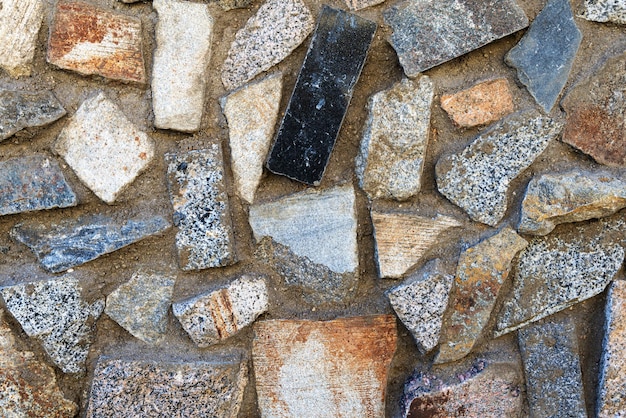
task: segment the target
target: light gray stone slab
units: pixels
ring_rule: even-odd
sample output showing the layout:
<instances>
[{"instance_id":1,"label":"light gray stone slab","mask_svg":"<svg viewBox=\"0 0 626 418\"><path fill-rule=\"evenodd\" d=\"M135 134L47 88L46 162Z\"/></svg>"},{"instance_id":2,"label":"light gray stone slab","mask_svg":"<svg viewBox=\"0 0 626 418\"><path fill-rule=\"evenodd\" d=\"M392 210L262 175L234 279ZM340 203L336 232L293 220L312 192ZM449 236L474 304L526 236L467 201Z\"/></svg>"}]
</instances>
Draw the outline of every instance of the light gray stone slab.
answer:
<instances>
[{"instance_id":1,"label":"light gray stone slab","mask_svg":"<svg viewBox=\"0 0 626 418\"><path fill-rule=\"evenodd\" d=\"M585 0L584 5L584 9L581 17L591 21L602 22L611 22L621 24L626 24L626 0Z\"/></svg>"},{"instance_id":2,"label":"light gray stone slab","mask_svg":"<svg viewBox=\"0 0 626 418\"><path fill-rule=\"evenodd\" d=\"M5 90L0 90L0 141L5 140L21 130L32 127L39 127L47 125L57 120L67 113L61 104L56 98L53 93L49 91L29 92Z\"/></svg>"},{"instance_id":3,"label":"light gray stone slab","mask_svg":"<svg viewBox=\"0 0 626 418\"><path fill-rule=\"evenodd\" d=\"M45 14L44 0L3 0L0 12L0 67L6 71L11 77L29 76L32 70L31 65L35 52L38 34Z\"/></svg>"}]
</instances>

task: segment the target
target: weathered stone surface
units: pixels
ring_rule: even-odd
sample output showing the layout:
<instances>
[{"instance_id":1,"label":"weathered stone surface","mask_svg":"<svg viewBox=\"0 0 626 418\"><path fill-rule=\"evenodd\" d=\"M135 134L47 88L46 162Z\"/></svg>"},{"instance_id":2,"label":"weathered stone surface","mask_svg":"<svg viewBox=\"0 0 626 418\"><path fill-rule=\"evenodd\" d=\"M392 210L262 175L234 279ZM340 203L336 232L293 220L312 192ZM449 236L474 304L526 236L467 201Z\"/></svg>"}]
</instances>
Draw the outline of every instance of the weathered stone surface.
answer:
<instances>
[{"instance_id":1,"label":"weathered stone surface","mask_svg":"<svg viewBox=\"0 0 626 418\"><path fill-rule=\"evenodd\" d=\"M356 159L356 171L361 187L371 199L390 199L405 200L416 194L421 189L421 176L429 137L431 108L433 97L433 84L426 75L417 80L404 79L389 89L373 95L368 104L369 115L361 142L360 151Z\"/></svg>"},{"instance_id":2,"label":"weathered stone surface","mask_svg":"<svg viewBox=\"0 0 626 418\"><path fill-rule=\"evenodd\" d=\"M81 1L61 0L57 4L50 30L47 53L47 61L56 66L83 74L96 74L108 78L125 81L144 83L146 79L142 43L142 27L140 19L122 14Z\"/></svg>"},{"instance_id":3,"label":"weathered stone surface","mask_svg":"<svg viewBox=\"0 0 626 418\"><path fill-rule=\"evenodd\" d=\"M495 235L464 251L460 256L455 279L455 290L452 297L450 312L446 319L446 325L442 333L440 350L434 363L444 363L458 360L469 354L490 318L502 285L507 280L510 270L512 261L516 254L527 246L528 242L519 236L510 228L506 227Z\"/></svg>"},{"instance_id":4,"label":"weathered stone surface","mask_svg":"<svg viewBox=\"0 0 626 418\"><path fill-rule=\"evenodd\" d=\"M350 10L355 11L380 4L384 2L386 0L344 0L347 6L348 6Z\"/></svg>"},{"instance_id":5,"label":"weathered stone surface","mask_svg":"<svg viewBox=\"0 0 626 418\"><path fill-rule=\"evenodd\" d=\"M507 194L510 182L533 163L536 158L546 149L550 141L558 135L562 126L548 117L543 116L532 110L514 114L481 132L460 154L453 154L441 157L436 166L436 177L438 190L454 203L464 209L473 220L494 226L503 218L507 209Z\"/></svg>"},{"instance_id":6,"label":"weathered stone surface","mask_svg":"<svg viewBox=\"0 0 626 418\"><path fill-rule=\"evenodd\" d=\"M498 120L514 111L514 105L508 82L505 78L501 78L493 80L485 81L477 84L469 88L453 94L444 94L441 98L441 107L448 113L454 124L460 127L467 128L488 124Z\"/></svg>"},{"instance_id":7,"label":"weathered stone surface","mask_svg":"<svg viewBox=\"0 0 626 418\"><path fill-rule=\"evenodd\" d=\"M230 10L238 8L245 8L247 7L251 4L253 0L217 0L217 2L223 10Z\"/></svg>"},{"instance_id":8,"label":"weathered stone surface","mask_svg":"<svg viewBox=\"0 0 626 418\"><path fill-rule=\"evenodd\" d=\"M91 417L116 418L122 416L145 417L214 417L237 418L248 377L247 362L239 356L223 356L210 357L200 361L183 361L179 360L167 361L148 361L101 358L96 367L91 388L86 416Z\"/></svg>"},{"instance_id":9,"label":"weathered stone surface","mask_svg":"<svg viewBox=\"0 0 626 418\"><path fill-rule=\"evenodd\" d=\"M383 417L385 410L384 406L387 376L397 341L395 317L387 315L335 319L331 321L283 320L261 321L255 324L255 338L253 344L253 359L259 408L262 416L283 417L366 417Z\"/></svg>"},{"instance_id":10,"label":"weathered stone surface","mask_svg":"<svg viewBox=\"0 0 626 418\"><path fill-rule=\"evenodd\" d=\"M317 26L308 50L267 162L268 169L273 172L310 185L318 185L321 180L336 140L352 96L354 87L359 77L376 29L376 23L343 11L324 6L319 16Z\"/></svg>"},{"instance_id":11,"label":"weathered stone surface","mask_svg":"<svg viewBox=\"0 0 626 418\"><path fill-rule=\"evenodd\" d=\"M587 417L578 349L577 337L573 323L567 318L561 322L543 321L529 326L518 331L519 346L524 365L529 406L531 416L542 417Z\"/></svg>"},{"instance_id":12,"label":"weathered stone surface","mask_svg":"<svg viewBox=\"0 0 626 418\"><path fill-rule=\"evenodd\" d=\"M228 91L241 86L262 72L267 70L287 57L293 50L297 48L312 31L314 26L314 18L305 3L300 0L268 0L259 9L256 14L249 19L243 28L238 31L228 53L228 56L223 65L221 78L223 84Z\"/></svg>"},{"instance_id":13,"label":"weathered stone surface","mask_svg":"<svg viewBox=\"0 0 626 418\"><path fill-rule=\"evenodd\" d=\"M93 337L95 322L101 314L104 308L104 300L98 300L92 303L85 302L81 295L82 289L77 278L66 276L58 278L14 285L0 288L0 293L9 312L20 324L26 334L40 341L44 349L54 363L65 373L81 373L85 371L85 363Z\"/></svg>"},{"instance_id":14,"label":"weathered stone surface","mask_svg":"<svg viewBox=\"0 0 626 418\"><path fill-rule=\"evenodd\" d=\"M45 13L44 2L40 0L3 0L0 12L0 67L6 71L11 77L29 76L31 72L31 66L37 44L37 38Z\"/></svg>"},{"instance_id":15,"label":"weathered stone surface","mask_svg":"<svg viewBox=\"0 0 626 418\"><path fill-rule=\"evenodd\" d=\"M0 215L5 215L38 210L69 207L77 205L77 198L65 178L56 161L42 155L33 155L25 157L16 158L0 162Z\"/></svg>"},{"instance_id":16,"label":"weathered stone surface","mask_svg":"<svg viewBox=\"0 0 626 418\"><path fill-rule=\"evenodd\" d=\"M543 174L532 179L528 186L522 205L522 213L518 230L523 233L528 233L538 235L545 235L549 233L559 224L609 216L626 206L626 181L622 180L621 176L607 171L593 171L576 169L562 173L553 173Z\"/></svg>"},{"instance_id":17,"label":"weathered stone surface","mask_svg":"<svg viewBox=\"0 0 626 418\"><path fill-rule=\"evenodd\" d=\"M116 105L107 99L104 93L100 93L84 101L61 132L55 145L55 151L62 156L84 184L106 203L112 204L121 192L146 168L153 158L155 153L153 141L126 118Z\"/></svg>"},{"instance_id":18,"label":"weathered stone surface","mask_svg":"<svg viewBox=\"0 0 626 418\"><path fill-rule=\"evenodd\" d=\"M350 184L320 191L309 190L281 198L273 202L254 205L250 207L249 222L258 243L263 236L269 236L275 241L288 247L295 254L301 257L306 257L314 263L324 265L336 273L356 272L358 265L358 253L356 237L357 222L355 208L355 192Z\"/></svg>"},{"instance_id":19,"label":"weathered stone surface","mask_svg":"<svg viewBox=\"0 0 626 418\"><path fill-rule=\"evenodd\" d=\"M258 316L267 311L268 307L268 297L267 286L264 278L259 276L244 275L226 286L211 292L197 296L187 300L173 304L173 313L194 342L200 347L207 347L236 334L243 328L254 322Z\"/></svg>"},{"instance_id":20,"label":"weathered stone surface","mask_svg":"<svg viewBox=\"0 0 626 418\"><path fill-rule=\"evenodd\" d=\"M462 226L459 222L452 218L439 215L434 219L405 213L377 211L373 209L371 215L374 231L376 251L376 259L380 278L401 278L407 270L417 263L438 239L442 233L451 228Z\"/></svg>"},{"instance_id":21,"label":"weathered stone surface","mask_svg":"<svg viewBox=\"0 0 626 418\"><path fill-rule=\"evenodd\" d=\"M175 278L168 275L138 271L133 275L129 281L116 288L106 299L105 313L111 318L135 337L149 344L155 344L160 342L166 331L167 325L167 315L171 302Z\"/></svg>"},{"instance_id":22,"label":"weathered stone surface","mask_svg":"<svg viewBox=\"0 0 626 418\"><path fill-rule=\"evenodd\" d=\"M37 222L28 224L21 223L16 225L11 231L11 237L29 247L37 257L45 269L56 273L64 271L87 262L153 235L158 234L168 229L170 225L166 220L159 216L155 216L121 220L102 215L87 215L76 219L65 220L57 224L47 226Z\"/></svg>"},{"instance_id":23,"label":"weathered stone surface","mask_svg":"<svg viewBox=\"0 0 626 418\"><path fill-rule=\"evenodd\" d=\"M392 307L400 319L411 333L417 344L418 348L423 355L432 350L438 344L444 313L448 304L449 294L454 280L453 276L441 272L437 260L429 263L421 270L407 279L404 283L389 290L387 294Z\"/></svg>"},{"instance_id":24,"label":"weathered stone surface","mask_svg":"<svg viewBox=\"0 0 626 418\"><path fill-rule=\"evenodd\" d=\"M253 203L256 190L262 175L264 163L267 155L277 119L282 92L282 72L270 76L257 83L250 84L232 93L221 101L223 111L228 121L232 167L233 175L238 196L248 203Z\"/></svg>"},{"instance_id":25,"label":"weathered stone surface","mask_svg":"<svg viewBox=\"0 0 626 418\"><path fill-rule=\"evenodd\" d=\"M520 30L528 26L528 20L522 9L512 0L423 0L401 2L387 9L384 13L385 22L392 27L393 31L390 41L397 54L406 75L414 78L421 72L479 48L491 42Z\"/></svg>"},{"instance_id":26,"label":"weathered stone surface","mask_svg":"<svg viewBox=\"0 0 626 418\"><path fill-rule=\"evenodd\" d=\"M168 166L168 188L174 212L174 223L178 228L176 239L180 267L184 270L196 270L233 264L236 260L234 249L229 203L225 185L222 152L219 143L213 143L208 148L176 154L166 154L165 159Z\"/></svg>"},{"instance_id":27,"label":"weathered stone surface","mask_svg":"<svg viewBox=\"0 0 626 418\"><path fill-rule=\"evenodd\" d=\"M585 0L584 5L584 10L581 17L591 21L602 22L611 22L621 24L626 24L626 0Z\"/></svg>"},{"instance_id":28,"label":"weathered stone surface","mask_svg":"<svg viewBox=\"0 0 626 418\"><path fill-rule=\"evenodd\" d=\"M155 119L155 127L163 129L170 129L187 132L197 131L200 127L204 108L206 84L207 84L214 21L206 4L174 0L153 0L153 6L158 14L158 22L156 26L156 46L152 76L152 102Z\"/></svg>"},{"instance_id":29,"label":"weathered stone surface","mask_svg":"<svg viewBox=\"0 0 626 418\"><path fill-rule=\"evenodd\" d=\"M28 92L5 90L0 90L0 141L8 138L25 128L45 126L57 120L66 114L66 111L56 98L52 92L48 91L32 92Z\"/></svg>"}]
</instances>

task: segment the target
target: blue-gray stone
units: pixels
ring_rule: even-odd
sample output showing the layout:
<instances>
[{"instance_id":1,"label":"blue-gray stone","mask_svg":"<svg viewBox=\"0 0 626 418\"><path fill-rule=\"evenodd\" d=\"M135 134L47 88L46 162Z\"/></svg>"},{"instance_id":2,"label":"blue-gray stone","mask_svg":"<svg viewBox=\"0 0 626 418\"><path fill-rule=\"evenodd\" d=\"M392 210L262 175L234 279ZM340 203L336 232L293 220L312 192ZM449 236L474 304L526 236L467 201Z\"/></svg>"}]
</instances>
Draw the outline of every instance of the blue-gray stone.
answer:
<instances>
[{"instance_id":1,"label":"blue-gray stone","mask_svg":"<svg viewBox=\"0 0 626 418\"><path fill-rule=\"evenodd\" d=\"M52 93L48 91L36 92L23 92L6 90L0 92L0 141L8 138L21 130L26 128L43 126L51 123L57 120L66 114L65 110Z\"/></svg>"}]
</instances>

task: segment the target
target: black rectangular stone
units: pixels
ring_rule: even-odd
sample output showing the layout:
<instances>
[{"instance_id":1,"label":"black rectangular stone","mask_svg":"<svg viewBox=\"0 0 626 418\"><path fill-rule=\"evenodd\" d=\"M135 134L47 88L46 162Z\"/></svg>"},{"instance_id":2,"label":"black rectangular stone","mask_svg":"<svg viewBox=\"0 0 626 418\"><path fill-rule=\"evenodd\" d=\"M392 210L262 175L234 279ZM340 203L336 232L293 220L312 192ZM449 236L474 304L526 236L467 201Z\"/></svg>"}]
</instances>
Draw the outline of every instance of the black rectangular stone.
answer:
<instances>
[{"instance_id":1,"label":"black rectangular stone","mask_svg":"<svg viewBox=\"0 0 626 418\"><path fill-rule=\"evenodd\" d=\"M356 83L359 77L376 29L376 23L343 11L324 6L318 19L318 23L285 114L278 132L267 163L268 170L307 184L317 185L321 180L342 123Z\"/></svg>"}]
</instances>

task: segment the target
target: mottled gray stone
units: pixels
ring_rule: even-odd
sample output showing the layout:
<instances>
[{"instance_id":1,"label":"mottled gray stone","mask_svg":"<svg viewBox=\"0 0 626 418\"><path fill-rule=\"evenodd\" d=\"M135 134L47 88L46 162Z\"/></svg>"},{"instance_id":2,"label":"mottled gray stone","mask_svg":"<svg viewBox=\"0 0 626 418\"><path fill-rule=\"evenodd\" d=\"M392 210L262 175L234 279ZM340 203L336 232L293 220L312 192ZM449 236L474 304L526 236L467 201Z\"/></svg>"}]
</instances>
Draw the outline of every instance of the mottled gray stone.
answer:
<instances>
[{"instance_id":1,"label":"mottled gray stone","mask_svg":"<svg viewBox=\"0 0 626 418\"><path fill-rule=\"evenodd\" d=\"M85 363L93 337L95 322L101 314L104 308L104 300L98 300L92 303L85 302L81 295L82 289L77 278L66 276L29 283L24 283L0 288L0 293L10 314L16 318L27 335L40 341L44 349L54 363L65 373L81 373L85 371Z\"/></svg>"},{"instance_id":2,"label":"mottled gray stone","mask_svg":"<svg viewBox=\"0 0 626 418\"><path fill-rule=\"evenodd\" d=\"M163 232L171 226L166 220L159 216L145 217L127 220L119 220L102 215L87 215L77 219L65 220L59 223L48 226L38 223L17 224L11 231L11 236L31 249L37 257L45 269L57 273L85 263L92 260L148 237Z\"/></svg>"},{"instance_id":3,"label":"mottled gray stone","mask_svg":"<svg viewBox=\"0 0 626 418\"><path fill-rule=\"evenodd\" d=\"M168 169L167 174L169 194L174 211L174 225L178 227L176 239L180 267L184 270L197 270L234 264L235 259L229 202L225 184L222 151L219 143L214 143L205 149L175 154L166 154L165 158Z\"/></svg>"},{"instance_id":4,"label":"mottled gray stone","mask_svg":"<svg viewBox=\"0 0 626 418\"><path fill-rule=\"evenodd\" d=\"M436 166L436 180L439 191L451 201L465 210L473 220L494 226L503 218L507 209L507 193L511 181L532 164L535 159L546 149L550 141L557 136L563 126L550 118L543 116L532 109L524 112L513 114L483 131L460 153L441 157Z\"/></svg>"},{"instance_id":5,"label":"mottled gray stone","mask_svg":"<svg viewBox=\"0 0 626 418\"><path fill-rule=\"evenodd\" d=\"M0 68L4 69L11 77L29 76L32 70L31 66L37 45L37 37L46 13L46 9L42 0L3 0L0 10Z\"/></svg>"},{"instance_id":6,"label":"mottled gray stone","mask_svg":"<svg viewBox=\"0 0 626 418\"><path fill-rule=\"evenodd\" d=\"M421 72L479 48L493 41L513 33L528 26L528 20L522 9L512 0L420 0L401 2L387 9L384 13L385 22L392 27L393 31L390 42L397 53L405 74L410 77L415 77Z\"/></svg>"},{"instance_id":7,"label":"mottled gray stone","mask_svg":"<svg viewBox=\"0 0 626 418\"><path fill-rule=\"evenodd\" d=\"M7 139L16 133L26 128L45 126L57 120L67 113L61 104L56 98L53 93L49 91L33 92L24 92L18 91L4 90L0 92L0 141Z\"/></svg>"},{"instance_id":8,"label":"mottled gray stone","mask_svg":"<svg viewBox=\"0 0 626 418\"><path fill-rule=\"evenodd\" d=\"M582 35L575 23L570 5L570 0L550 0L544 8L534 20L529 29L519 43L509 51L505 58L507 64L517 69L518 78L524 84L540 106L547 112L551 111L561 91L566 83L576 54L582 39Z\"/></svg>"},{"instance_id":9,"label":"mottled gray stone","mask_svg":"<svg viewBox=\"0 0 626 418\"><path fill-rule=\"evenodd\" d=\"M621 24L626 24L626 0L585 0L584 5L584 10L581 17L591 21L602 22L611 22Z\"/></svg>"}]
</instances>

